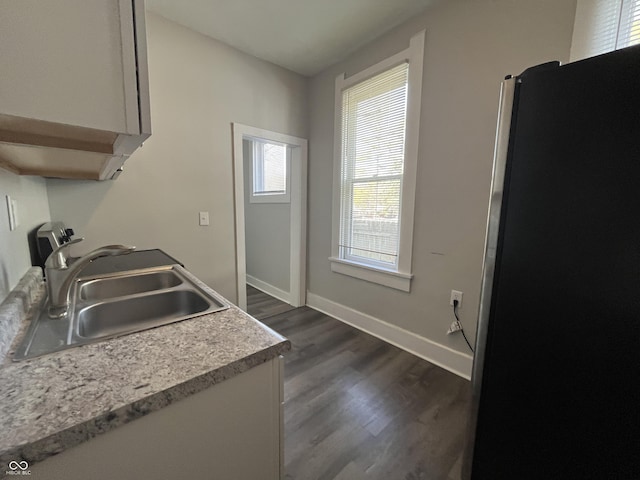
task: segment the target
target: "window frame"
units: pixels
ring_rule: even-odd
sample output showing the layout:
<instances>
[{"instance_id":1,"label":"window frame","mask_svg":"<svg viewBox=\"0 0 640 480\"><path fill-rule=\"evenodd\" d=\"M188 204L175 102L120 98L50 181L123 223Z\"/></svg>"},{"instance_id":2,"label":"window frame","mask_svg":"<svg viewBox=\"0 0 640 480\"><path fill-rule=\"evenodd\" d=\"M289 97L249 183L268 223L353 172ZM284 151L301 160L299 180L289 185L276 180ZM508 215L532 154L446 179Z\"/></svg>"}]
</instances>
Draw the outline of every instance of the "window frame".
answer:
<instances>
[{"instance_id":1,"label":"window frame","mask_svg":"<svg viewBox=\"0 0 640 480\"><path fill-rule=\"evenodd\" d=\"M285 144L281 144L285 149L285 189L284 193L268 192L256 193L255 190L257 154L258 145L267 143L276 145L280 142L275 142L253 139L252 144L251 161L250 182L249 203L290 203L291 199L290 177L291 173L291 155L290 148ZM260 161L264 166L264 159L260 157Z\"/></svg>"},{"instance_id":2,"label":"window frame","mask_svg":"<svg viewBox=\"0 0 640 480\"><path fill-rule=\"evenodd\" d=\"M392 288L409 292L413 276L411 272L418 146L420 126L421 99L425 34L424 30L411 37L408 48L372 66L349 77L342 73L335 78L334 158L332 219L332 250L329 259L332 271ZM344 90L392 68L402 63L409 63L404 160L400 199L399 234L399 244L397 264L396 268L374 260L369 262L357 261L351 256L344 258L340 256L340 227L342 211L341 200L342 136L342 111Z\"/></svg>"}]
</instances>

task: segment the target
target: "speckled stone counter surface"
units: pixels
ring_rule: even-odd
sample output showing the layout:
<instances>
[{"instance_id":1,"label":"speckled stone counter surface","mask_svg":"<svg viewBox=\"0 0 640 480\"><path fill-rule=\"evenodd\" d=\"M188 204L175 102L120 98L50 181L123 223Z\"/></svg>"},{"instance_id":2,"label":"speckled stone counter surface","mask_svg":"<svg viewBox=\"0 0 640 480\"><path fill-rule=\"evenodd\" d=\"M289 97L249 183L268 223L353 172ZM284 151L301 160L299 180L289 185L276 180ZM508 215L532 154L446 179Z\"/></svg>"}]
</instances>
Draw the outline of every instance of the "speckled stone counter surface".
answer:
<instances>
[{"instance_id":1,"label":"speckled stone counter surface","mask_svg":"<svg viewBox=\"0 0 640 480\"><path fill-rule=\"evenodd\" d=\"M0 373L0 465L16 460L26 460L31 464L51 456L234 376L290 350L289 341L232 305L231 309L152 329L3 366Z\"/></svg>"},{"instance_id":2,"label":"speckled stone counter surface","mask_svg":"<svg viewBox=\"0 0 640 480\"><path fill-rule=\"evenodd\" d=\"M38 303L44 292L42 270L38 267L31 267L17 285L0 305L0 365L8 353L11 345L15 338L21 331L28 322L25 321L34 305Z\"/></svg>"}]
</instances>

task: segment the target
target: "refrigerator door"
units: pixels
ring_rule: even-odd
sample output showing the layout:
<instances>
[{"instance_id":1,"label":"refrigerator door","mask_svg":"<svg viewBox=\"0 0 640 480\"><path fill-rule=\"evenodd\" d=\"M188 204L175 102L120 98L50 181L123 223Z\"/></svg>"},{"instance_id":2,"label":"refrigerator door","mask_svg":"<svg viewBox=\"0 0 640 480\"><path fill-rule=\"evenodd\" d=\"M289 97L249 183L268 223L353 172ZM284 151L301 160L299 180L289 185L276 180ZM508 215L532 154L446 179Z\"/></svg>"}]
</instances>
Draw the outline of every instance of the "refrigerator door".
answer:
<instances>
[{"instance_id":1,"label":"refrigerator door","mask_svg":"<svg viewBox=\"0 0 640 480\"><path fill-rule=\"evenodd\" d=\"M512 119L513 106L516 84L516 78L509 77L502 83L500 98L492 177L490 202L488 211L484 255L483 273L478 318L478 327L476 337L472 378L472 400L467 429L467 441L465 451L465 461L463 465L463 478L470 478L471 467L478 409L480 397L485 354L486 341L497 248L500 216L503 196L504 180Z\"/></svg>"},{"instance_id":2,"label":"refrigerator door","mask_svg":"<svg viewBox=\"0 0 640 480\"><path fill-rule=\"evenodd\" d=\"M555 68L535 69L517 77L494 267L488 313L479 320L478 355L474 364L475 422L471 423L472 450L467 458L469 479L640 479L640 475L640 283L640 46Z\"/></svg>"}]
</instances>

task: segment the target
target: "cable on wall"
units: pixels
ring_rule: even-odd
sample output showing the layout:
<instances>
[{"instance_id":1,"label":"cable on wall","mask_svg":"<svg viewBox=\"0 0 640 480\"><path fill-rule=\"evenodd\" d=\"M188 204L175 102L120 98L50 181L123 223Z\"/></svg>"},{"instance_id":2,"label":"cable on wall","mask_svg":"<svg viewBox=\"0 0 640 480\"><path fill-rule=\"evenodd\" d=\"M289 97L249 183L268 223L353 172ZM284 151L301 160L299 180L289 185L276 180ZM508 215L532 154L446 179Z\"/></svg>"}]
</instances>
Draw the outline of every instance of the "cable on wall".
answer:
<instances>
[{"instance_id":1,"label":"cable on wall","mask_svg":"<svg viewBox=\"0 0 640 480\"><path fill-rule=\"evenodd\" d=\"M457 309L459 301L455 299L453 301L453 311L456 321L452 327L449 332L454 333L455 331L459 331L463 334L464 339L472 353L474 353L474 350L465 333L457 313ZM455 324L455 329L453 328Z\"/></svg>"}]
</instances>

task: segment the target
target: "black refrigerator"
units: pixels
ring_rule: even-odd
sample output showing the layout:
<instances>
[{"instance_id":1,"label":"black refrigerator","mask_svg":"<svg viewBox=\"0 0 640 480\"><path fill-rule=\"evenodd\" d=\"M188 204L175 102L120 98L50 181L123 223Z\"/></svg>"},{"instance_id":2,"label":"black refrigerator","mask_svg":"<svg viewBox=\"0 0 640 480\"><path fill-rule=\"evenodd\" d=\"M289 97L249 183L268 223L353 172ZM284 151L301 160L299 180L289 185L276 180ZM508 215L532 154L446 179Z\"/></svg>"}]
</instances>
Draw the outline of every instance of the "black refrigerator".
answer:
<instances>
[{"instance_id":1,"label":"black refrigerator","mask_svg":"<svg viewBox=\"0 0 640 480\"><path fill-rule=\"evenodd\" d=\"M507 77L502 86L476 345L472 379L473 394L462 478L475 480L640 479L640 45L561 66L558 61L533 67L516 77Z\"/></svg>"}]
</instances>

